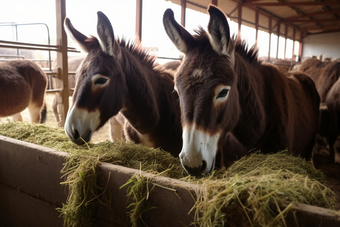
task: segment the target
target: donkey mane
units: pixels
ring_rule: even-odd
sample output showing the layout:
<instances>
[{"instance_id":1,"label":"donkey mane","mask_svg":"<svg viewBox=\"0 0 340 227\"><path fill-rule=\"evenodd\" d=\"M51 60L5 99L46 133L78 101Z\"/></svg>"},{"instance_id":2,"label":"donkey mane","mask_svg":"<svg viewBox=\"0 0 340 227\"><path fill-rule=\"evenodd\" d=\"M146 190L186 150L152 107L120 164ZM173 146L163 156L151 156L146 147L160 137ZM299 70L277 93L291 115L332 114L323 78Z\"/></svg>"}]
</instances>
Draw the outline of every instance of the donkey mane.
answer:
<instances>
[{"instance_id":1,"label":"donkey mane","mask_svg":"<svg viewBox=\"0 0 340 227\"><path fill-rule=\"evenodd\" d=\"M250 63L259 63L260 65L261 61L259 60L258 59L258 51L259 51L258 47L256 43L252 46L249 48L248 49L248 45L245 40L242 40L239 35L235 38L236 37L233 37L235 44L235 52L236 52L242 56L242 58L246 60Z\"/></svg>"},{"instance_id":2,"label":"donkey mane","mask_svg":"<svg viewBox=\"0 0 340 227\"><path fill-rule=\"evenodd\" d=\"M145 49L143 48L141 44L133 42L134 41L127 41L123 38L119 39L116 39L116 40L120 46L121 47L125 49L136 57L141 62L147 65L152 68L156 65L155 64L156 57L148 54L150 53ZM93 36L89 36L84 42L88 43L91 48L99 47L100 46L99 42L97 38Z\"/></svg>"},{"instance_id":3,"label":"donkey mane","mask_svg":"<svg viewBox=\"0 0 340 227\"><path fill-rule=\"evenodd\" d=\"M149 55L149 50L148 52L145 48L144 49L140 43L137 43L130 40L128 41L122 38L117 40L120 46L124 48L134 55L134 56L138 58L138 60L146 64L151 67L153 67L155 62L156 58L155 56Z\"/></svg>"},{"instance_id":4,"label":"donkey mane","mask_svg":"<svg viewBox=\"0 0 340 227\"><path fill-rule=\"evenodd\" d=\"M249 48L248 47L248 43L247 45L246 41L241 39L240 35L235 36L234 34L231 39L234 41L235 45L235 52L239 54L244 60L246 60L250 63L255 63L260 64L261 62L258 58L258 52L259 50L257 44L255 44ZM200 26L199 27L199 28L195 30L196 35L194 35L195 39L200 42L204 44L208 44L209 42L209 37L206 31Z\"/></svg>"}]
</instances>

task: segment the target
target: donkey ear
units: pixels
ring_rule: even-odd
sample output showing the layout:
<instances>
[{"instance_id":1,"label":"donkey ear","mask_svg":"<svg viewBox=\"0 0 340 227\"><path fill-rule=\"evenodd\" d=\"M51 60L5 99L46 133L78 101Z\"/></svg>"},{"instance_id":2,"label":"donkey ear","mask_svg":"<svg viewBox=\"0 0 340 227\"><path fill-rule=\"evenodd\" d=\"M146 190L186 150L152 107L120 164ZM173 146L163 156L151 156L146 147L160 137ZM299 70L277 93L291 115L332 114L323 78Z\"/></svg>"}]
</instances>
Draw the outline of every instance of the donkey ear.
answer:
<instances>
[{"instance_id":1,"label":"donkey ear","mask_svg":"<svg viewBox=\"0 0 340 227\"><path fill-rule=\"evenodd\" d=\"M98 20L97 27L97 31L99 38L99 42L103 52L115 57L119 56L120 52L120 47L116 40L114 38L114 34L112 26L109 20L104 13L103 13L99 11L97 12Z\"/></svg>"},{"instance_id":2,"label":"donkey ear","mask_svg":"<svg viewBox=\"0 0 340 227\"><path fill-rule=\"evenodd\" d=\"M70 37L79 45L81 49L88 53L90 48L85 41L88 37L84 35L74 28L69 18L66 17L64 21L64 24L65 30Z\"/></svg>"},{"instance_id":3,"label":"donkey ear","mask_svg":"<svg viewBox=\"0 0 340 227\"><path fill-rule=\"evenodd\" d=\"M180 51L186 54L187 53L189 48L194 44L195 40L191 34L184 28L175 21L173 12L171 9L167 9L164 14L163 17L163 24L166 32L168 36L177 48Z\"/></svg>"},{"instance_id":4,"label":"donkey ear","mask_svg":"<svg viewBox=\"0 0 340 227\"><path fill-rule=\"evenodd\" d=\"M210 5L208 9L208 11L210 15L210 20L208 26L208 27L210 42L214 50L219 54L229 56L231 59L232 64L234 60L234 46L232 41L230 38L230 30L226 15L218 8L214 5Z\"/></svg>"}]
</instances>

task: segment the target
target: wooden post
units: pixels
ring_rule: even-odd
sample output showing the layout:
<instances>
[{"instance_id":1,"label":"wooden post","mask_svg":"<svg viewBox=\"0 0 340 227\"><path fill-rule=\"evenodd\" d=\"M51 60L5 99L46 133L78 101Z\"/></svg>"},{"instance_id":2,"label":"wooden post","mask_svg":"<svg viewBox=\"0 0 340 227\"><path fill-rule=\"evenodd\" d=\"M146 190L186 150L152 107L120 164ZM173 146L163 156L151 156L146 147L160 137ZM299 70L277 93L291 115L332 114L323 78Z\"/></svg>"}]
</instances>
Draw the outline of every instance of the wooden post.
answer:
<instances>
[{"instance_id":1,"label":"wooden post","mask_svg":"<svg viewBox=\"0 0 340 227\"><path fill-rule=\"evenodd\" d=\"M186 7L186 0L181 0L181 24L184 28L185 27L185 23Z\"/></svg>"},{"instance_id":2,"label":"wooden post","mask_svg":"<svg viewBox=\"0 0 340 227\"><path fill-rule=\"evenodd\" d=\"M136 0L136 30L135 32L136 36L135 41L137 42L141 42L142 40L142 10L143 0Z\"/></svg>"},{"instance_id":3,"label":"wooden post","mask_svg":"<svg viewBox=\"0 0 340 227\"><path fill-rule=\"evenodd\" d=\"M268 61L270 61L271 44L272 27L272 19L273 18L269 17L269 23L268 27L269 31L268 30L269 34L269 41L268 56Z\"/></svg>"},{"instance_id":4,"label":"wooden post","mask_svg":"<svg viewBox=\"0 0 340 227\"><path fill-rule=\"evenodd\" d=\"M278 22L277 27L277 46L276 59L278 59L279 45L280 30L280 22Z\"/></svg>"},{"instance_id":5,"label":"wooden post","mask_svg":"<svg viewBox=\"0 0 340 227\"><path fill-rule=\"evenodd\" d=\"M65 123L66 118L69 106L69 99L68 76L68 70L67 41L67 37L66 33L64 29L64 22L66 15L66 7L65 0L56 0L56 6L57 40L57 44L58 48L57 55L57 65L61 67L58 70L58 77L62 82L62 87L61 94L62 102L59 106L59 111L61 114L61 121L59 126L63 127Z\"/></svg>"},{"instance_id":6,"label":"wooden post","mask_svg":"<svg viewBox=\"0 0 340 227\"><path fill-rule=\"evenodd\" d=\"M289 25L285 24L285 37L284 52L284 60L286 60L286 55L287 41L288 26Z\"/></svg>"},{"instance_id":7,"label":"wooden post","mask_svg":"<svg viewBox=\"0 0 340 227\"><path fill-rule=\"evenodd\" d=\"M240 35L241 33L242 18L242 5L243 5L242 3L238 3L238 31Z\"/></svg>"},{"instance_id":8,"label":"wooden post","mask_svg":"<svg viewBox=\"0 0 340 227\"><path fill-rule=\"evenodd\" d=\"M295 54L294 56L295 48L295 44L296 36L295 38L296 32L295 28L293 28L293 43L292 58L294 62L295 60Z\"/></svg>"},{"instance_id":9,"label":"wooden post","mask_svg":"<svg viewBox=\"0 0 340 227\"><path fill-rule=\"evenodd\" d=\"M255 19L255 23L256 35L255 39L257 44L258 38L258 34L259 20L259 12L260 11L256 10Z\"/></svg>"},{"instance_id":10,"label":"wooden post","mask_svg":"<svg viewBox=\"0 0 340 227\"><path fill-rule=\"evenodd\" d=\"M300 36L299 51L299 59L300 57L299 61L302 61L302 57L303 47L303 34L301 30L300 32Z\"/></svg>"}]
</instances>

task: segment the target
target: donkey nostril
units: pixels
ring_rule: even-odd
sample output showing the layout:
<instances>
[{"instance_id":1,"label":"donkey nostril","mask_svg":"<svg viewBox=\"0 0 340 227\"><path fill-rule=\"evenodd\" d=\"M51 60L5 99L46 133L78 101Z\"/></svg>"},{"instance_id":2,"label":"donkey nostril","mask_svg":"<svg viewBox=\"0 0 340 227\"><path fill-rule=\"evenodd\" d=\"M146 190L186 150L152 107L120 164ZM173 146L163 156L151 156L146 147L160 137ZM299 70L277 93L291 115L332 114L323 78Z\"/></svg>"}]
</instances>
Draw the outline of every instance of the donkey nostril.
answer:
<instances>
[{"instance_id":1,"label":"donkey nostril","mask_svg":"<svg viewBox=\"0 0 340 227\"><path fill-rule=\"evenodd\" d=\"M207 164L205 160L203 160L202 163L201 172L204 173L207 167Z\"/></svg>"},{"instance_id":2,"label":"donkey nostril","mask_svg":"<svg viewBox=\"0 0 340 227\"><path fill-rule=\"evenodd\" d=\"M75 129L74 130L74 139L76 140L80 138L80 136L79 132Z\"/></svg>"}]
</instances>

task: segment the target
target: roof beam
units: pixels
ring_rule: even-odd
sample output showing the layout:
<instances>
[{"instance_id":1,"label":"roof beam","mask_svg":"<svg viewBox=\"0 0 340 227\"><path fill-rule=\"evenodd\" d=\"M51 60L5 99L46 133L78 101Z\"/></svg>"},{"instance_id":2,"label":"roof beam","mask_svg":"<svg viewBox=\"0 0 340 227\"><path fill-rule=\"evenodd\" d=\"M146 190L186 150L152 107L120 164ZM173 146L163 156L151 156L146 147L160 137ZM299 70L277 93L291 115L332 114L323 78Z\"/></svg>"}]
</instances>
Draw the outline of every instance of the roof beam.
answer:
<instances>
[{"instance_id":1,"label":"roof beam","mask_svg":"<svg viewBox=\"0 0 340 227\"><path fill-rule=\"evenodd\" d=\"M291 8L297 15L301 16L305 14L305 13L301 11L301 10L294 6L289 6L289 8ZM278 2L282 3L286 3L286 1L284 0L278 0Z\"/></svg>"},{"instance_id":2,"label":"roof beam","mask_svg":"<svg viewBox=\"0 0 340 227\"><path fill-rule=\"evenodd\" d=\"M304 31L317 30L333 30L340 29L340 25L331 25L333 26L319 27L321 26L307 27L302 28L300 29Z\"/></svg>"},{"instance_id":3,"label":"roof beam","mask_svg":"<svg viewBox=\"0 0 340 227\"><path fill-rule=\"evenodd\" d=\"M306 14L302 16L298 16L288 17L285 19L283 20L285 21L296 20L294 19L309 17L318 16L332 14L336 13L340 13L340 10L331 10L333 11L329 11L325 12L323 11L319 11L312 13Z\"/></svg>"},{"instance_id":4,"label":"roof beam","mask_svg":"<svg viewBox=\"0 0 340 227\"><path fill-rule=\"evenodd\" d=\"M324 34L329 33L340 32L340 29L333 29L335 30L330 30L314 33L310 33L306 36L311 35Z\"/></svg>"},{"instance_id":5,"label":"roof beam","mask_svg":"<svg viewBox=\"0 0 340 227\"><path fill-rule=\"evenodd\" d=\"M338 19L297 19L293 20L287 20L289 21L285 20L281 21L283 23L293 23L291 22L298 23L316 23L333 22L340 22L340 20Z\"/></svg>"},{"instance_id":6,"label":"roof beam","mask_svg":"<svg viewBox=\"0 0 340 227\"><path fill-rule=\"evenodd\" d=\"M281 21L284 19L262 8L257 7L254 5L252 6L246 6L254 11L259 10L259 12L263 15L269 17L267 18L271 18L275 20ZM248 2L246 2L244 3L240 0L230 0L236 3L242 3L244 4L243 5ZM300 29L299 28L299 27L293 24L290 25L294 28Z\"/></svg>"},{"instance_id":7,"label":"roof beam","mask_svg":"<svg viewBox=\"0 0 340 227\"><path fill-rule=\"evenodd\" d=\"M255 6L259 7L268 6L322 6L326 5L333 6L338 6L339 4L339 2L331 1L326 1L322 2L284 2L274 3L270 2L266 3L246 2L243 3L243 6Z\"/></svg>"}]
</instances>

